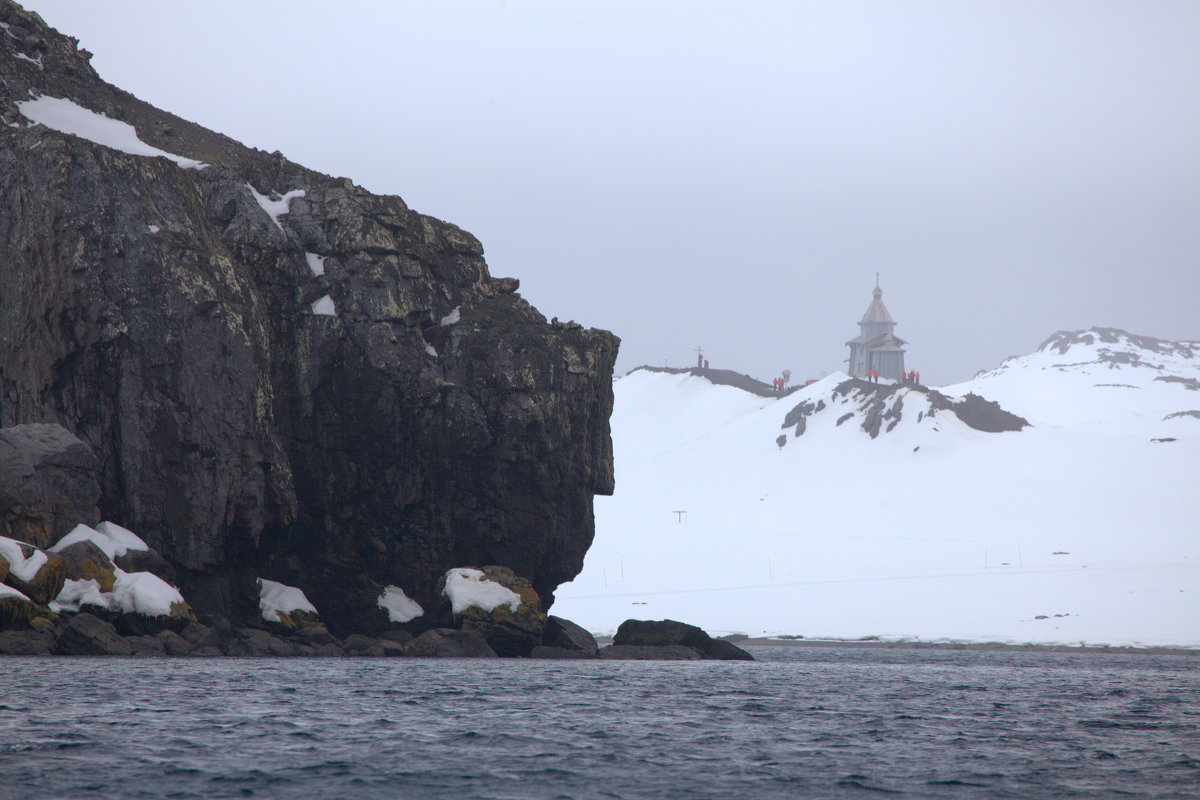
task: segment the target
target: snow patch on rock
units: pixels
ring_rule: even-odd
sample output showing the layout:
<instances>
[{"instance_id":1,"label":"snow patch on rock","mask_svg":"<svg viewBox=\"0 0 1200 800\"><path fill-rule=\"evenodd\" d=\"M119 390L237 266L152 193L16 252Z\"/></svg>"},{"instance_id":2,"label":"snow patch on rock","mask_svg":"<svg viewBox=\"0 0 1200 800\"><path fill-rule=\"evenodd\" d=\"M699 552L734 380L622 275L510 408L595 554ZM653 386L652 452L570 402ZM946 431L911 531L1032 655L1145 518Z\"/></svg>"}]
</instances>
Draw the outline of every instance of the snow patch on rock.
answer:
<instances>
[{"instance_id":1,"label":"snow patch on rock","mask_svg":"<svg viewBox=\"0 0 1200 800\"><path fill-rule=\"evenodd\" d=\"M320 298L311 304L312 312L317 315L337 316L334 302L330 295L325 295Z\"/></svg>"},{"instance_id":2,"label":"snow patch on rock","mask_svg":"<svg viewBox=\"0 0 1200 800\"><path fill-rule=\"evenodd\" d=\"M246 183L248 189L257 203L270 218L276 227L282 232L283 228L278 218L290 212L290 203L293 199L305 196L306 192L302 189L292 190L278 197L269 197L260 193L250 184Z\"/></svg>"},{"instance_id":3,"label":"snow patch on rock","mask_svg":"<svg viewBox=\"0 0 1200 800\"><path fill-rule=\"evenodd\" d=\"M0 556L9 562L10 573L22 582L29 583L33 581L40 570L49 561L46 553L37 548L27 559L20 543L12 539L0 537Z\"/></svg>"},{"instance_id":4,"label":"snow patch on rock","mask_svg":"<svg viewBox=\"0 0 1200 800\"><path fill-rule=\"evenodd\" d=\"M284 616L294 611L302 611L314 613L318 613L316 608L307 598L301 589L259 577L260 593L260 607L262 618L270 622L277 622Z\"/></svg>"},{"instance_id":5,"label":"snow patch on rock","mask_svg":"<svg viewBox=\"0 0 1200 800\"><path fill-rule=\"evenodd\" d=\"M49 548L50 552L59 552L80 541L91 541L112 560L124 555L129 551L146 551L150 549L146 542L129 530L112 522L105 521L98 524L95 529L83 524L79 524L53 546Z\"/></svg>"},{"instance_id":6,"label":"snow patch on rock","mask_svg":"<svg viewBox=\"0 0 1200 800\"><path fill-rule=\"evenodd\" d=\"M164 157L187 169L199 169L208 165L196 160L187 158L152 147L139 139L135 128L130 124L109 118L78 105L69 99L46 96L42 96L31 100L18 102L17 106L22 115L34 122L60 132L75 136L128 154L147 157ZM40 66L40 61L24 57Z\"/></svg>"},{"instance_id":7,"label":"snow patch on rock","mask_svg":"<svg viewBox=\"0 0 1200 800\"><path fill-rule=\"evenodd\" d=\"M388 585L378 599L378 606L387 611L390 621L400 623L408 622L424 614L423 608L415 601L408 597L400 587Z\"/></svg>"},{"instance_id":8,"label":"snow patch on rock","mask_svg":"<svg viewBox=\"0 0 1200 800\"><path fill-rule=\"evenodd\" d=\"M514 592L498 583L487 579L482 571L470 568L453 568L447 572L444 593L451 601L453 613L458 614L470 607L477 607L489 613L501 605L508 605L511 612L516 612L520 606L520 597Z\"/></svg>"}]
</instances>

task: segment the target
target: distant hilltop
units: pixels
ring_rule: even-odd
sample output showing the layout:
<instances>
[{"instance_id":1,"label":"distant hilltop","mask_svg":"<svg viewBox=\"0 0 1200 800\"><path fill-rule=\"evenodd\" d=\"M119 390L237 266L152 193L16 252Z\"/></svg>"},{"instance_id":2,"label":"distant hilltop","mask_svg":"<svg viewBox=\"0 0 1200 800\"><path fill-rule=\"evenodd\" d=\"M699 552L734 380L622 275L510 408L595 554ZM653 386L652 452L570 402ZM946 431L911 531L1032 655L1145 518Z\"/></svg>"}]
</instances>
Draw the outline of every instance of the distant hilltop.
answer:
<instances>
[{"instance_id":1,"label":"distant hilltop","mask_svg":"<svg viewBox=\"0 0 1200 800\"><path fill-rule=\"evenodd\" d=\"M792 386L779 390L768 384L746 375L732 370L701 367L682 368L659 367L643 365L634 368L627 375L639 371L645 371L670 374L689 374L704 378L713 384L731 386L764 397L775 397L786 396L800 389L802 385Z\"/></svg>"}]
</instances>

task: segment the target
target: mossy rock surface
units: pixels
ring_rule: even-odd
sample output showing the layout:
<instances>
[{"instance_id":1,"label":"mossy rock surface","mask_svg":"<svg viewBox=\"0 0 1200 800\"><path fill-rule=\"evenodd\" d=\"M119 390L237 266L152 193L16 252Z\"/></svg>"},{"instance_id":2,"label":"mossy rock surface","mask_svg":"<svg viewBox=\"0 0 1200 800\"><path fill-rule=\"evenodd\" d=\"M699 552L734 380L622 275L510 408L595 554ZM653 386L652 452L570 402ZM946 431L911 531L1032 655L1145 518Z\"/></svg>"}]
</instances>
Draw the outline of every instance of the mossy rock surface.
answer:
<instances>
[{"instance_id":1,"label":"mossy rock surface","mask_svg":"<svg viewBox=\"0 0 1200 800\"><path fill-rule=\"evenodd\" d=\"M42 614L41 608L28 600L9 595L0 598L0 630L23 630L33 627L33 620Z\"/></svg>"},{"instance_id":2,"label":"mossy rock surface","mask_svg":"<svg viewBox=\"0 0 1200 800\"><path fill-rule=\"evenodd\" d=\"M21 543L21 548L27 560L39 551L45 554L46 560L30 580L25 581L17 577L11 570L11 565L8 573L3 582L19 591L37 604L45 605L56 598L61 591L67 576L66 562L59 554L40 550L32 545Z\"/></svg>"},{"instance_id":3,"label":"mossy rock surface","mask_svg":"<svg viewBox=\"0 0 1200 800\"><path fill-rule=\"evenodd\" d=\"M112 592L115 582L115 566L106 554L93 541L78 541L58 552L65 563L67 580L95 580L98 584L101 592Z\"/></svg>"}]
</instances>

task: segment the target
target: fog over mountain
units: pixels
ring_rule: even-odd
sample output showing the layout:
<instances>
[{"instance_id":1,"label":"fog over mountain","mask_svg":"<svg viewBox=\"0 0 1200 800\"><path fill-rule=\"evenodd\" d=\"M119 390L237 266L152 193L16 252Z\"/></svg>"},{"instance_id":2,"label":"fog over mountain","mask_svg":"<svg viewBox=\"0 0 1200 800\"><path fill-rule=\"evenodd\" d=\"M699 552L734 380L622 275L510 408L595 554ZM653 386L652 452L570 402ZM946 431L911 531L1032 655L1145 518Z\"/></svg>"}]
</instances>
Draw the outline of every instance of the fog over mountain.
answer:
<instances>
[{"instance_id":1,"label":"fog over mountain","mask_svg":"<svg viewBox=\"0 0 1200 800\"><path fill-rule=\"evenodd\" d=\"M640 364L688 366L700 345L711 362L769 380L784 368L809 378L840 369L878 273L899 336L909 342L908 363L934 383L964 380L1011 354L1031 351L1049 331L1108 325L1167 339L1199 338L1194 301L1200 290L1200 5L1185 2L781 3L654 2L288 3L218 1L195 4L31 0L25 5L93 51L99 75L161 108L325 172L344 175L375 192L401 195L412 208L453 222L480 237L493 275L518 277L525 298L558 317L613 330L623 338L618 373Z\"/></svg>"}]
</instances>

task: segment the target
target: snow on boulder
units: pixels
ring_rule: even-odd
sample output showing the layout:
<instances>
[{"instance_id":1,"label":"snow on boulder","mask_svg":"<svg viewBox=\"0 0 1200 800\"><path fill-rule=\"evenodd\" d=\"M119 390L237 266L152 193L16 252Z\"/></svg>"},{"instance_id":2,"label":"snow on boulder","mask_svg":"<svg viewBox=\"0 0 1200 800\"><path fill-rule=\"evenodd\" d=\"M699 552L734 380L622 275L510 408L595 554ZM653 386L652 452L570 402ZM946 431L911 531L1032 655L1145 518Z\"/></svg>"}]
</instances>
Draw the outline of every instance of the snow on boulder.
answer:
<instances>
[{"instance_id":1,"label":"snow on boulder","mask_svg":"<svg viewBox=\"0 0 1200 800\"><path fill-rule=\"evenodd\" d=\"M509 567L487 566L481 570L472 568L455 568L448 571L444 577L443 593L450 601L455 620L461 630L478 630L494 651L501 656L527 657L534 646L540 644L547 618L540 608L540 599L528 580L518 576Z\"/></svg>"},{"instance_id":2,"label":"snow on boulder","mask_svg":"<svg viewBox=\"0 0 1200 800\"><path fill-rule=\"evenodd\" d=\"M111 594L111 609L126 613L131 613L149 617L170 617L195 619L192 611L178 590L154 574L146 572L127 573L118 569L114 588Z\"/></svg>"},{"instance_id":3,"label":"snow on boulder","mask_svg":"<svg viewBox=\"0 0 1200 800\"><path fill-rule=\"evenodd\" d=\"M76 527L49 549L57 553L78 542L89 541L98 546L111 561L125 555L130 550L146 551L150 548L140 537L128 530L114 523L106 521L100 523L94 528L81 524Z\"/></svg>"},{"instance_id":4,"label":"snow on boulder","mask_svg":"<svg viewBox=\"0 0 1200 800\"><path fill-rule=\"evenodd\" d=\"M388 585L378 599L378 606L387 612L390 622L405 623L423 615L425 610L415 601L411 599L400 587Z\"/></svg>"},{"instance_id":5,"label":"snow on boulder","mask_svg":"<svg viewBox=\"0 0 1200 800\"><path fill-rule=\"evenodd\" d=\"M48 557L45 551L28 544L4 537L0 537L0 557L6 561L9 575L21 581L26 582L32 581L38 572L48 562Z\"/></svg>"},{"instance_id":6,"label":"snow on boulder","mask_svg":"<svg viewBox=\"0 0 1200 800\"><path fill-rule=\"evenodd\" d=\"M486 613L490 613L499 606L506 605L512 613L517 611L521 603L521 598L517 593L495 581L488 579L483 571L471 568L453 568L446 573L443 594L451 601L453 614L462 614L469 608L476 608Z\"/></svg>"},{"instance_id":7,"label":"snow on boulder","mask_svg":"<svg viewBox=\"0 0 1200 800\"><path fill-rule=\"evenodd\" d=\"M56 599L49 603L49 608L56 613L70 612L75 613L79 612L86 606L108 610L110 606L111 595L103 591L99 582L94 579L78 580L68 578Z\"/></svg>"},{"instance_id":8,"label":"snow on boulder","mask_svg":"<svg viewBox=\"0 0 1200 800\"><path fill-rule=\"evenodd\" d=\"M306 619L315 621L318 614L316 607L309 601L301 589L259 577L258 582L260 593L260 608L262 617L265 621L280 624L288 628L295 627Z\"/></svg>"},{"instance_id":9,"label":"snow on boulder","mask_svg":"<svg viewBox=\"0 0 1200 800\"><path fill-rule=\"evenodd\" d=\"M57 553L49 553L32 545L0 536L0 561L7 562L7 573L3 579L8 585L18 590L36 603L46 604L58 594L66 578L66 563Z\"/></svg>"},{"instance_id":10,"label":"snow on boulder","mask_svg":"<svg viewBox=\"0 0 1200 800\"><path fill-rule=\"evenodd\" d=\"M116 567L130 573L151 572L170 583L175 581L175 569L143 540L131 531L113 522L105 521L92 528L86 525L78 525L52 547L49 551L65 554L66 550L81 542L90 542L100 549ZM78 578L98 577L94 575L72 575L67 577Z\"/></svg>"}]
</instances>

